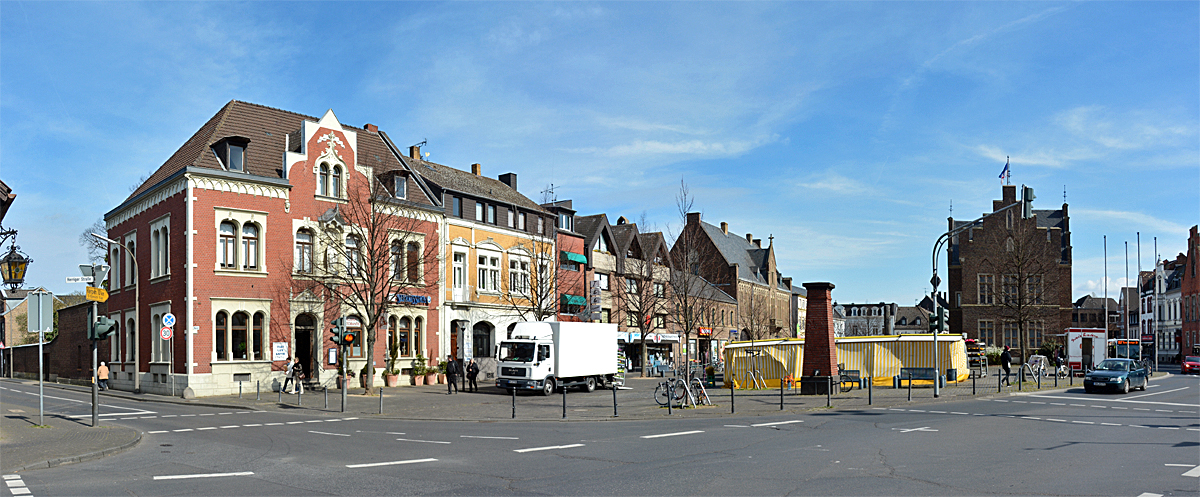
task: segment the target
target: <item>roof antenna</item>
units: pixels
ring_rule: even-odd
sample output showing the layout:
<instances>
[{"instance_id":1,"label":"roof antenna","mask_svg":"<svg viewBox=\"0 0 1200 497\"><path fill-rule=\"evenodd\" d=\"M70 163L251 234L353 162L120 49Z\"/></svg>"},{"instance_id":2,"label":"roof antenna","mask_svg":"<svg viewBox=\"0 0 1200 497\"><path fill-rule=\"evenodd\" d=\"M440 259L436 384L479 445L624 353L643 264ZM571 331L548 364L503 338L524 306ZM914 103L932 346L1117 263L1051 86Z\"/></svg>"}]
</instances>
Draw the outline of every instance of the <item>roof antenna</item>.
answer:
<instances>
[{"instance_id":1,"label":"roof antenna","mask_svg":"<svg viewBox=\"0 0 1200 497\"><path fill-rule=\"evenodd\" d=\"M1064 185L1063 192L1063 203L1066 204L1067 202L1067 192L1066 185Z\"/></svg>"},{"instance_id":2,"label":"roof antenna","mask_svg":"<svg viewBox=\"0 0 1200 497\"><path fill-rule=\"evenodd\" d=\"M540 192L542 194L543 204L548 203L557 202L557 199L555 190L555 186L552 182L545 189Z\"/></svg>"}]
</instances>

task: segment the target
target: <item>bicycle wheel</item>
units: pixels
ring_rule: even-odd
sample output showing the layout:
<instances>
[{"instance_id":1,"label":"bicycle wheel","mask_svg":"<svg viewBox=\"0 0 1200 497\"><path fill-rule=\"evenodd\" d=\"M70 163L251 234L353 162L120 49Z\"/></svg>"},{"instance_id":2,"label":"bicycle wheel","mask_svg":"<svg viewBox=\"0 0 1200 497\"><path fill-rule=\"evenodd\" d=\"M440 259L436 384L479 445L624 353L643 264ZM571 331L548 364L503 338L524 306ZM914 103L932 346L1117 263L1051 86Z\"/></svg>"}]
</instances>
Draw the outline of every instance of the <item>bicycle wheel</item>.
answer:
<instances>
[{"instance_id":1,"label":"bicycle wheel","mask_svg":"<svg viewBox=\"0 0 1200 497\"><path fill-rule=\"evenodd\" d=\"M698 403L705 405L711 405L711 400L710 400L702 383L698 380L694 380L692 387L694 394Z\"/></svg>"},{"instance_id":2,"label":"bicycle wheel","mask_svg":"<svg viewBox=\"0 0 1200 497\"><path fill-rule=\"evenodd\" d=\"M675 402L680 402L686 398L687 392L686 386L681 380L677 380L672 386L673 392L672 391L673 397Z\"/></svg>"},{"instance_id":3,"label":"bicycle wheel","mask_svg":"<svg viewBox=\"0 0 1200 497\"><path fill-rule=\"evenodd\" d=\"M667 405L668 401L668 396L666 384L665 382L656 387L654 395L655 401L661 406Z\"/></svg>"}]
</instances>

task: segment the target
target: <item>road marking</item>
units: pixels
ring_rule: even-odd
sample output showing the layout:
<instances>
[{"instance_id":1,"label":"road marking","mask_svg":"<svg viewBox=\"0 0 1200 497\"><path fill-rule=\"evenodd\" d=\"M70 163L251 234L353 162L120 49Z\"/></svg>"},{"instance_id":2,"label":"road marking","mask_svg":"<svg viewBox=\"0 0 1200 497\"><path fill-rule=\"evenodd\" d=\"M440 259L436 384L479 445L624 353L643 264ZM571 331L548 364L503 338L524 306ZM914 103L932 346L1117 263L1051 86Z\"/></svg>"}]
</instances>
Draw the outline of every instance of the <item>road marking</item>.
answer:
<instances>
[{"instance_id":1,"label":"road marking","mask_svg":"<svg viewBox=\"0 0 1200 497\"><path fill-rule=\"evenodd\" d=\"M1155 412L1167 412L1169 413L1174 411L1168 410L1162 410L1156 409Z\"/></svg>"},{"instance_id":2,"label":"road marking","mask_svg":"<svg viewBox=\"0 0 1200 497\"><path fill-rule=\"evenodd\" d=\"M733 427L744 428L751 427L748 425L724 425L724 427Z\"/></svg>"},{"instance_id":3,"label":"road marking","mask_svg":"<svg viewBox=\"0 0 1200 497\"><path fill-rule=\"evenodd\" d=\"M1080 404L1070 404L1070 406L1080 407L1084 407L1084 405Z\"/></svg>"},{"instance_id":4,"label":"road marking","mask_svg":"<svg viewBox=\"0 0 1200 497\"><path fill-rule=\"evenodd\" d=\"M180 415L180 417L192 417L197 416L194 414L183 414L185 415Z\"/></svg>"},{"instance_id":5,"label":"road marking","mask_svg":"<svg viewBox=\"0 0 1200 497\"><path fill-rule=\"evenodd\" d=\"M935 432L939 431L935 429L931 429L931 427L921 427L919 428L904 429L898 428L892 428L892 430L896 430L902 433L907 433L915 431L930 432Z\"/></svg>"},{"instance_id":6,"label":"road marking","mask_svg":"<svg viewBox=\"0 0 1200 497\"><path fill-rule=\"evenodd\" d=\"M153 480L193 479L191 478L208 478L234 476L247 476L252 475L255 473L246 471L248 472L222 473L199 474L181 475L154 476Z\"/></svg>"},{"instance_id":7,"label":"road marking","mask_svg":"<svg viewBox=\"0 0 1200 497\"><path fill-rule=\"evenodd\" d=\"M169 431L167 430L160 430L156 431L149 431L146 433L151 434L155 434L166 433Z\"/></svg>"},{"instance_id":8,"label":"road marking","mask_svg":"<svg viewBox=\"0 0 1200 497\"><path fill-rule=\"evenodd\" d=\"M924 410L910 409L909 412L927 412Z\"/></svg>"},{"instance_id":9,"label":"road marking","mask_svg":"<svg viewBox=\"0 0 1200 497\"><path fill-rule=\"evenodd\" d=\"M1133 408L1133 410L1144 411L1150 411L1150 409L1142 408Z\"/></svg>"},{"instance_id":10,"label":"road marking","mask_svg":"<svg viewBox=\"0 0 1200 497\"><path fill-rule=\"evenodd\" d=\"M780 425L798 423L802 423L802 420L792 420L788 421L774 422L767 423L751 424L752 427L759 427Z\"/></svg>"},{"instance_id":11,"label":"road marking","mask_svg":"<svg viewBox=\"0 0 1200 497\"><path fill-rule=\"evenodd\" d=\"M968 415L968 413L962 412L950 412L950 414L959 415Z\"/></svg>"},{"instance_id":12,"label":"road marking","mask_svg":"<svg viewBox=\"0 0 1200 497\"><path fill-rule=\"evenodd\" d=\"M1037 417L1023 416L1021 417L1024 419L1041 420L1042 418Z\"/></svg>"},{"instance_id":13,"label":"road marking","mask_svg":"<svg viewBox=\"0 0 1200 497\"><path fill-rule=\"evenodd\" d=\"M302 424L306 422L304 421L295 421L291 422L287 422L285 423L289 425L298 424Z\"/></svg>"},{"instance_id":14,"label":"road marking","mask_svg":"<svg viewBox=\"0 0 1200 497\"><path fill-rule=\"evenodd\" d=\"M10 491L15 495L24 495L29 494L32 492L26 488L22 487L17 487L19 488L10 488Z\"/></svg>"},{"instance_id":15,"label":"road marking","mask_svg":"<svg viewBox=\"0 0 1200 497\"><path fill-rule=\"evenodd\" d=\"M1050 418L1046 418L1047 421L1060 422L1066 422L1066 420L1060 419Z\"/></svg>"},{"instance_id":16,"label":"road marking","mask_svg":"<svg viewBox=\"0 0 1200 497\"><path fill-rule=\"evenodd\" d=\"M230 425L226 426L222 426L219 428L223 429L227 429L238 428L241 426L235 425Z\"/></svg>"},{"instance_id":17,"label":"road marking","mask_svg":"<svg viewBox=\"0 0 1200 497\"><path fill-rule=\"evenodd\" d=\"M1137 497L1163 497L1163 495L1161 494L1152 493L1148 492L1144 492L1144 493L1138 495Z\"/></svg>"},{"instance_id":18,"label":"road marking","mask_svg":"<svg viewBox=\"0 0 1200 497\"><path fill-rule=\"evenodd\" d=\"M571 448L580 447L586 444L575 444L555 446L539 447L535 448L519 449L514 450L514 452L521 453L531 452L536 451L551 450Z\"/></svg>"},{"instance_id":19,"label":"road marking","mask_svg":"<svg viewBox=\"0 0 1200 497\"><path fill-rule=\"evenodd\" d=\"M935 413L944 414L947 412L942 411L938 411L930 410L929 413Z\"/></svg>"},{"instance_id":20,"label":"road marking","mask_svg":"<svg viewBox=\"0 0 1200 497\"><path fill-rule=\"evenodd\" d=\"M1121 407L1113 406L1112 409L1117 409L1126 410L1129 408L1123 407Z\"/></svg>"},{"instance_id":21,"label":"road marking","mask_svg":"<svg viewBox=\"0 0 1200 497\"><path fill-rule=\"evenodd\" d=\"M22 475L11 474L9 475L3 475L3 479L6 480L18 479L22 479Z\"/></svg>"},{"instance_id":22,"label":"road marking","mask_svg":"<svg viewBox=\"0 0 1200 497\"><path fill-rule=\"evenodd\" d=\"M425 459L396 461L373 463L353 464L345 466L348 468L361 468L394 465L400 465L427 462L434 462L438 460L430 457Z\"/></svg>"},{"instance_id":23,"label":"road marking","mask_svg":"<svg viewBox=\"0 0 1200 497\"><path fill-rule=\"evenodd\" d=\"M1099 401L1101 400L1111 402L1151 405L1186 407L1200 407L1200 404L1188 404L1165 402L1148 401L1121 399L1110 399L1082 398L1066 396L1042 395L1036 395L1037 398L1056 399L1088 401ZM1084 407L1082 404L1069 404L1072 406ZM1158 393L1168 393L1166 392L1155 392Z\"/></svg>"},{"instance_id":24,"label":"road marking","mask_svg":"<svg viewBox=\"0 0 1200 497\"><path fill-rule=\"evenodd\" d=\"M448 441L436 441L424 440L408 439L404 439L400 438L395 440L400 441L404 441L415 442L426 443L447 444L452 443Z\"/></svg>"},{"instance_id":25,"label":"road marking","mask_svg":"<svg viewBox=\"0 0 1200 497\"><path fill-rule=\"evenodd\" d=\"M246 427L258 427L263 425L261 424L247 424L242 426Z\"/></svg>"},{"instance_id":26,"label":"road marking","mask_svg":"<svg viewBox=\"0 0 1200 497\"><path fill-rule=\"evenodd\" d=\"M119 420L134 420L139 419L136 417L132 417L128 418L119 418Z\"/></svg>"},{"instance_id":27,"label":"road marking","mask_svg":"<svg viewBox=\"0 0 1200 497\"><path fill-rule=\"evenodd\" d=\"M1182 410L1178 412L1185 413L1196 413L1196 411L1184 410Z\"/></svg>"},{"instance_id":28,"label":"road marking","mask_svg":"<svg viewBox=\"0 0 1200 497\"><path fill-rule=\"evenodd\" d=\"M195 430L200 431L209 430L213 430L218 429L215 427L201 427L203 428L198 428Z\"/></svg>"},{"instance_id":29,"label":"road marking","mask_svg":"<svg viewBox=\"0 0 1200 497\"><path fill-rule=\"evenodd\" d=\"M245 414L252 413L255 411L240 411L236 413L239 414Z\"/></svg>"},{"instance_id":30,"label":"road marking","mask_svg":"<svg viewBox=\"0 0 1200 497\"><path fill-rule=\"evenodd\" d=\"M1097 408L1106 408L1109 406L1090 405L1092 406L1088 406L1088 407Z\"/></svg>"},{"instance_id":31,"label":"road marking","mask_svg":"<svg viewBox=\"0 0 1200 497\"><path fill-rule=\"evenodd\" d=\"M519 440L519 437L512 437L490 436L479 436L461 435L460 438L490 439L513 440Z\"/></svg>"},{"instance_id":32,"label":"road marking","mask_svg":"<svg viewBox=\"0 0 1200 497\"><path fill-rule=\"evenodd\" d=\"M894 411L905 411L904 409L900 409L892 408L887 410Z\"/></svg>"},{"instance_id":33,"label":"road marking","mask_svg":"<svg viewBox=\"0 0 1200 497\"><path fill-rule=\"evenodd\" d=\"M1147 426L1130 424L1129 427L1142 428L1150 428Z\"/></svg>"},{"instance_id":34,"label":"road marking","mask_svg":"<svg viewBox=\"0 0 1200 497\"><path fill-rule=\"evenodd\" d=\"M314 431L310 430L309 433L320 434L325 435L338 436L349 437L352 435L346 434L330 433L326 432Z\"/></svg>"},{"instance_id":35,"label":"road marking","mask_svg":"<svg viewBox=\"0 0 1200 497\"><path fill-rule=\"evenodd\" d=\"M1094 422L1088 421L1083 421L1073 420L1072 423L1085 424L1095 424Z\"/></svg>"},{"instance_id":36,"label":"road marking","mask_svg":"<svg viewBox=\"0 0 1200 497\"><path fill-rule=\"evenodd\" d=\"M1194 477L1200 478L1200 466L1196 466L1196 467L1182 474L1181 476Z\"/></svg>"},{"instance_id":37,"label":"road marking","mask_svg":"<svg viewBox=\"0 0 1200 497\"><path fill-rule=\"evenodd\" d=\"M1176 430L1181 429L1178 427L1158 427L1158 429L1165 429L1172 430Z\"/></svg>"},{"instance_id":38,"label":"road marking","mask_svg":"<svg viewBox=\"0 0 1200 497\"><path fill-rule=\"evenodd\" d=\"M279 426L285 424L280 422L275 422L273 423L265 423L265 426Z\"/></svg>"},{"instance_id":39,"label":"road marking","mask_svg":"<svg viewBox=\"0 0 1200 497\"><path fill-rule=\"evenodd\" d=\"M1010 402L1006 400L994 399L995 402Z\"/></svg>"},{"instance_id":40,"label":"road marking","mask_svg":"<svg viewBox=\"0 0 1200 497\"><path fill-rule=\"evenodd\" d=\"M309 420L304 422L308 423L317 423L324 422L324 420Z\"/></svg>"},{"instance_id":41,"label":"road marking","mask_svg":"<svg viewBox=\"0 0 1200 497\"><path fill-rule=\"evenodd\" d=\"M203 413L199 415L202 416L212 416L216 414L212 413Z\"/></svg>"},{"instance_id":42,"label":"road marking","mask_svg":"<svg viewBox=\"0 0 1200 497\"><path fill-rule=\"evenodd\" d=\"M342 420L347 421L360 419L356 417L352 417L350 418L342 418Z\"/></svg>"},{"instance_id":43,"label":"road marking","mask_svg":"<svg viewBox=\"0 0 1200 497\"><path fill-rule=\"evenodd\" d=\"M1031 401L1030 404L1045 404L1045 402L1043 402Z\"/></svg>"},{"instance_id":44,"label":"road marking","mask_svg":"<svg viewBox=\"0 0 1200 497\"><path fill-rule=\"evenodd\" d=\"M176 429L178 430L173 430L173 432L188 432L195 431L192 429Z\"/></svg>"},{"instance_id":45,"label":"road marking","mask_svg":"<svg viewBox=\"0 0 1200 497\"><path fill-rule=\"evenodd\" d=\"M231 412L224 412L220 413L216 413L219 415L225 415L234 414Z\"/></svg>"},{"instance_id":46,"label":"road marking","mask_svg":"<svg viewBox=\"0 0 1200 497\"><path fill-rule=\"evenodd\" d=\"M176 417L178 416L176 415L162 415L161 417L165 418Z\"/></svg>"},{"instance_id":47,"label":"road marking","mask_svg":"<svg viewBox=\"0 0 1200 497\"><path fill-rule=\"evenodd\" d=\"M1028 403L1025 401L1011 401L1014 403Z\"/></svg>"},{"instance_id":48,"label":"road marking","mask_svg":"<svg viewBox=\"0 0 1200 497\"><path fill-rule=\"evenodd\" d=\"M141 416L140 419L152 419L157 418L157 416Z\"/></svg>"},{"instance_id":49,"label":"road marking","mask_svg":"<svg viewBox=\"0 0 1200 497\"><path fill-rule=\"evenodd\" d=\"M1099 424L1103 425L1108 426L1122 426L1121 424L1102 422Z\"/></svg>"},{"instance_id":50,"label":"road marking","mask_svg":"<svg viewBox=\"0 0 1200 497\"><path fill-rule=\"evenodd\" d=\"M640 438L647 439L660 438L665 437L687 435L693 434L704 433L704 431L698 430L694 430L692 431L678 432L662 434L641 436Z\"/></svg>"},{"instance_id":51,"label":"road marking","mask_svg":"<svg viewBox=\"0 0 1200 497\"><path fill-rule=\"evenodd\" d=\"M1183 464L1171 463L1167 463L1163 465L1165 466L1174 467L1186 467L1190 468L1194 466L1191 464Z\"/></svg>"},{"instance_id":52,"label":"road marking","mask_svg":"<svg viewBox=\"0 0 1200 497\"><path fill-rule=\"evenodd\" d=\"M1063 403L1050 403L1050 405L1052 405L1063 406L1067 404Z\"/></svg>"},{"instance_id":53,"label":"road marking","mask_svg":"<svg viewBox=\"0 0 1200 497\"><path fill-rule=\"evenodd\" d=\"M24 480L16 479L18 480L9 480L5 482L8 487L24 487L25 485L26 484L22 481Z\"/></svg>"},{"instance_id":54,"label":"road marking","mask_svg":"<svg viewBox=\"0 0 1200 497\"><path fill-rule=\"evenodd\" d=\"M1173 389L1175 390L1160 391L1134 396L1124 398L1127 399L1132 399L1161 394L1174 392L1188 389L1190 387L1182 387L1184 388Z\"/></svg>"}]
</instances>

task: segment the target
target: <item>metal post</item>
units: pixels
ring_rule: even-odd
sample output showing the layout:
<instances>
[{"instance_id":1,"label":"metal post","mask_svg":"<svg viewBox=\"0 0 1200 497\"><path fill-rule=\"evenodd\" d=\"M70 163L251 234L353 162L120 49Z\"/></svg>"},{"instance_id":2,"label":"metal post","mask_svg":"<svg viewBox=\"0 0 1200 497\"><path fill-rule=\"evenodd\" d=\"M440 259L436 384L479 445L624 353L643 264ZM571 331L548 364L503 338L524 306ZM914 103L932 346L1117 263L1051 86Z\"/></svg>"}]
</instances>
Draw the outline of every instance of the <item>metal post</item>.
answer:
<instances>
[{"instance_id":1,"label":"metal post","mask_svg":"<svg viewBox=\"0 0 1200 497\"><path fill-rule=\"evenodd\" d=\"M972 380L972 396L976 395L976 385L977 375L972 374L971 376Z\"/></svg>"},{"instance_id":2,"label":"metal post","mask_svg":"<svg viewBox=\"0 0 1200 497\"><path fill-rule=\"evenodd\" d=\"M326 387L327 388L323 388L324 396L324 408L328 410L328 388Z\"/></svg>"},{"instance_id":3,"label":"metal post","mask_svg":"<svg viewBox=\"0 0 1200 497\"><path fill-rule=\"evenodd\" d=\"M997 393L1000 393L1002 390L1002 379L1000 371L998 369L997 378L998 378L997 383Z\"/></svg>"},{"instance_id":4,"label":"metal post","mask_svg":"<svg viewBox=\"0 0 1200 497\"><path fill-rule=\"evenodd\" d=\"M512 388L510 389L512 401L512 419L515 419L516 413L516 388Z\"/></svg>"},{"instance_id":5,"label":"metal post","mask_svg":"<svg viewBox=\"0 0 1200 497\"><path fill-rule=\"evenodd\" d=\"M1019 371L1018 378L1018 391L1024 390L1023 389L1024 366L1024 357L1022 360L1022 367Z\"/></svg>"},{"instance_id":6,"label":"metal post","mask_svg":"<svg viewBox=\"0 0 1200 497\"><path fill-rule=\"evenodd\" d=\"M301 385L297 385L296 391L297 393L297 404L298 406L302 405L302 401L303 389Z\"/></svg>"},{"instance_id":7,"label":"metal post","mask_svg":"<svg viewBox=\"0 0 1200 497\"><path fill-rule=\"evenodd\" d=\"M1056 389L1058 386L1058 371L1057 366L1054 373L1054 385Z\"/></svg>"},{"instance_id":8,"label":"metal post","mask_svg":"<svg viewBox=\"0 0 1200 497\"><path fill-rule=\"evenodd\" d=\"M566 409L566 395L567 387L564 385L562 388L562 416L565 420L567 416Z\"/></svg>"},{"instance_id":9,"label":"metal post","mask_svg":"<svg viewBox=\"0 0 1200 497\"><path fill-rule=\"evenodd\" d=\"M672 383L668 381L667 384L667 400L668 414L671 415L673 414L672 409L673 392L672 391Z\"/></svg>"},{"instance_id":10,"label":"metal post","mask_svg":"<svg viewBox=\"0 0 1200 497\"><path fill-rule=\"evenodd\" d=\"M613 395L613 399L614 417L619 417L618 410L617 397L616 393L618 388L615 381L611 384Z\"/></svg>"},{"instance_id":11,"label":"metal post","mask_svg":"<svg viewBox=\"0 0 1200 497\"><path fill-rule=\"evenodd\" d=\"M873 405L873 376L868 379L867 383L868 387L868 405Z\"/></svg>"},{"instance_id":12,"label":"metal post","mask_svg":"<svg viewBox=\"0 0 1200 497\"><path fill-rule=\"evenodd\" d=\"M780 411L784 410L784 380L782 377L780 380Z\"/></svg>"},{"instance_id":13,"label":"metal post","mask_svg":"<svg viewBox=\"0 0 1200 497\"><path fill-rule=\"evenodd\" d=\"M827 407L831 407L832 380L830 375L827 379Z\"/></svg>"},{"instance_id":14,"label":"metal post","mask_svg":"<svg viewBox=\"0 0 1200 497\"><path fill-rule=\"evenodd\" d=\"M237 398L241 399L242 398L243 388L243 383L240 381L238 382L239 386L239 397Z\"/></svg>"},{"instance_id":15,"label":"metal post","mask_svg":"<svg viewBox=\"0 0 1200 497\"><path fill-rule=\"evenodd\" d=\"M43 382L45 374L43 368L43 353L44 331L39 325L38 335L39 383L39 425L44 427L44 389ZM43 299L38 298L38 319L41 320L42 312L42 303Z\"/></svg>"},{"instance_id":16,"label":"metal post","mask_svg":"<svg viewBox=\"0 0 1200 497\"><path fill-rule=\"evenodd\" d=\"M277 403L281 403L282 401L282 392L283 386L281 385L277 395Z\"/></svg>"},{"instance_id":17,"label":"metal post","mask_svg":"<svg viewBox=\"0 0 1200 497\"><path fill-rule=\"evenodd\" d=\"M734 384L731 380L729 383L731 395L731 400L730 404L731 410L731 414L735 414L735 391L736 389Z\"/></svg>"},{"instance_id":18,"label":"metal post","mask_svg":"<svg viewBox=\"0 0 1200 497\"><path fill-rule=\"evenodd\" d=\"M379 414L382 415L383 413L383 402L384 392L382 388L380 388L379 391Z\"/></svg>"},{"instance_id":19,"label":"metal post","mask_svg":"<svg viewBox=\"0 0 1200 497\"><path fill-rule=\"evenodd\" d=\"M1069 370L1069 386L1073 386L1074 370L1075 369L1071 368Z\"/></svg>"},{"instance_id":20,"label":"metal post","mask_svg":"<svg viewBox=\"0 0 1200 497\"><path fill-rule=\"evenodd\" d=\"M256 401L261 399L261 389L260 391L261 384L261 380L256 380Z\"/></svg>"},{"instance_id":21,"label":"metal post","mask_svg":"<svg viewBox=\"0 0 1200 497\"><path fill-rule=\"evenodd\" d=\"M350 372L348 368L348 361L346 357L347 347L343 346L339 350L340 357L343 365L342 383L339 387L341 391L341 412L345 412L347 398L348 380Z\"/></svg>"},{"instance_id":22,"label":"metal post","mask_svg":"<svg viewBox=\"0 0 1200 497\"><path fill-rule=\"evenodd\" d=\"M92 427L98 426L98 400L98 387L99 379L96 371L97 363L97 345L96 340L91 340L91 346L93 369L93 378L92 395L93 399L92 408Z\"/></svg>"},{"instance_id":23,"label":"metal post","mask_svg":"<svg viewBox=\"0 0 1200 497\"><path fill-rule=\"evenodd\" d=\"M907 390L908 397L907 401L911 401L912 387L912 378L913 374L912 371L909 371L908 386L908 392Z\"/></svg>"},{"instance_id":24,"label":"metal post","mask_svg":"<svg viewBox=\"0 0 1200 497\"><path fill-rule=\"evenodd\" d=\"M1040 391L1041 387L1041 376L1039 373L1038 375L1036 375L1037 387Z\"/></svg>"}]
</instances>

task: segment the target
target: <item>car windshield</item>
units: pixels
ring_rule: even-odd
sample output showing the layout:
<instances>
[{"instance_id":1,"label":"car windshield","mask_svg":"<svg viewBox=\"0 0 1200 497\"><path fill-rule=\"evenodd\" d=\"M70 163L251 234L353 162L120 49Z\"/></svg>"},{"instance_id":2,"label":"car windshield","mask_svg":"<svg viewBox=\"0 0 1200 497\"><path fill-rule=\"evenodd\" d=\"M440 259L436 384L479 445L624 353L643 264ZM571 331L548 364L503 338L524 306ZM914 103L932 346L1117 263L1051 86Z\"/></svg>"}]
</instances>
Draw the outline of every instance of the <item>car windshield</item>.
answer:
<instances>
[{"instance_id":1,"label":"car windshield","mask_svg":"<svg viewBox=\"0 0 1200 497\"><path fill-rule=\"evenodd\" d=\"M499 356L501 361L518 362L532 362L534 358L535 346L533 343L523 342L501 342L499 349Z\"/></svg>"},{"instance_id":2,"label":"car windshield","mask_svg":"<svg viewBox=\"0 0 1200 497\"><path fill-rule=\"evenodd\" d=\"M1104 360L1096 368L1096 370L1111 371L1129 371L1130 362L1125 361Z\"/></svg>"},{"instance_id":3,"label":"car windshield","mask_svg":"<svg viewBox=\"0 0 1200 497\"><path fill-rule=\"evenodd\" d=\"M1188 356L1185 358L1185 362L1193 362L1200 363L1200 356Z\"/></svg>"}]
</instances>

